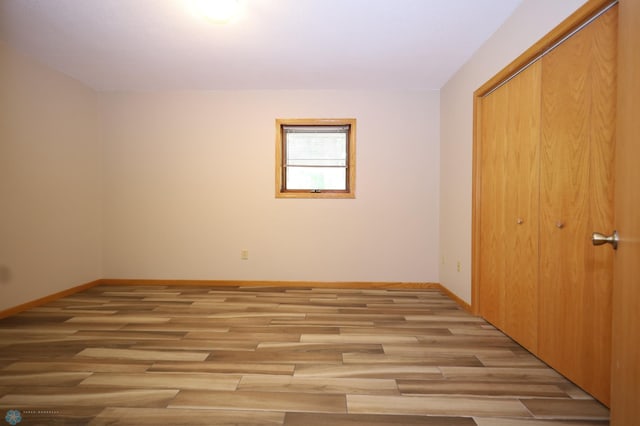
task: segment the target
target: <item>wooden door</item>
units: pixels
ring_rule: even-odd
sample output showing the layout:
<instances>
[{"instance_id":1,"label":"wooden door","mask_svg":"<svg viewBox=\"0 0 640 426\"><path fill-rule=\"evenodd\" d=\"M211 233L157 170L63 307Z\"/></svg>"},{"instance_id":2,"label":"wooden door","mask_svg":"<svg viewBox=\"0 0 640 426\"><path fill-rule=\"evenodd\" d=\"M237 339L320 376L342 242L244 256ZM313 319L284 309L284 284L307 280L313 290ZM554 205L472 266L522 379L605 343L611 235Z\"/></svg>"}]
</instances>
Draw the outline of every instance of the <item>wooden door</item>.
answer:
<instances>
[{"instance_id":1,"label":"wooden door","mask_svg":"<svg viewBox=\"0 0 640 426\"><path fill-rule=\"evenodd\" d=\"M638 187L640 180L640 50L637 45L640 38L640 3L636 0L621 0L619 7L619 31L618 114L616 168L616 224L621 240L615 256L613 303L613 347L611 421L613 426L628 426L637 424L640 417L640 191Z\"/></svg>"},{"instance_id":2,"label":"wooden door","mask_svg":"<svg viewBox=\"0 0 640 426\"><path fill-rule=\"evenodd\" d=\"M537 350L538 251L540 90L541 70L540 63L535 63L510 81L482 99L480 105L482 117L481 187L482 207L480 213L481 228L480 243L480 281L482 288L479 302L481 315L531 351Z\"/></svg>"},{"instance_id":3,"label":"wooden door","mask_svg":"<svg viewBox=\"0 0 640 426\"><path fill-rule=\"evenodd\" d=\"M540 295L539 354L543 360L607 405L610 397L611 311L613 268L613 251L593 246L590 239L593 230L612 230L614 223L613 198L613 174L615 131L617 42L617 8L614 7L558 47L542 59L542 109L540 231Z\"/></svg>"}]
</instances>

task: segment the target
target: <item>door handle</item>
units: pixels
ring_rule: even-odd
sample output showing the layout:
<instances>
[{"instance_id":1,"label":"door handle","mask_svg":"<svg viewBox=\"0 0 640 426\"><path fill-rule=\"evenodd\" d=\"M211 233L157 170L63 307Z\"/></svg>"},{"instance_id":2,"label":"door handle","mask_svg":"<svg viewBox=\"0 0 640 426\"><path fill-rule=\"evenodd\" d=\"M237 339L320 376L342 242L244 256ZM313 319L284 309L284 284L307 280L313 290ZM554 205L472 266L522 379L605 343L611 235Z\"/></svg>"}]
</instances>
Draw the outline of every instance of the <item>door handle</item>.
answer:
<instances>
[{"instance_id":1,"label":"door handle","mask_svg":"<svg viewBox=\"0 0 640 426\"><path fill-rule=\"evenodd\" d=\"M595 246L606 244L611 244L614 250L617 250L619 238L618 234L616 230L614 230L612 236L607 236L603 234L596 232L592 233L592 244Z\"/></svg>"}]
</instances>

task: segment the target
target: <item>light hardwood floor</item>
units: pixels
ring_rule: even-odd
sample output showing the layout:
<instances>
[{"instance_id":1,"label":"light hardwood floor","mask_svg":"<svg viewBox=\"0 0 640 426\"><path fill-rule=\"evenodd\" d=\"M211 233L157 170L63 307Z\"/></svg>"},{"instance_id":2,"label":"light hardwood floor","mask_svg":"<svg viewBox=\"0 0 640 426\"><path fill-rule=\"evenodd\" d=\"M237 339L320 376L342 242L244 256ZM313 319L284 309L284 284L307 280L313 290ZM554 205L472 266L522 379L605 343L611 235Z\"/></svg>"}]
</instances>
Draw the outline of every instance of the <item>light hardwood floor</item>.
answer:
<instances>
[{"instance_id":1,"label":"light hardwood floor","mask_svg":"<svg viewBox=\"0 0 640 426\"><path fill-rule=\"evenodd\" d=\"M0 321L0 414L4 417L8 410L20 410L23 425L162 425L250 425L404 425L495 426L608 425L608 410L483 320L469 315L438 290L383 290L253 287L111 286L101 285Z\"/></svg>"}]
</instances>

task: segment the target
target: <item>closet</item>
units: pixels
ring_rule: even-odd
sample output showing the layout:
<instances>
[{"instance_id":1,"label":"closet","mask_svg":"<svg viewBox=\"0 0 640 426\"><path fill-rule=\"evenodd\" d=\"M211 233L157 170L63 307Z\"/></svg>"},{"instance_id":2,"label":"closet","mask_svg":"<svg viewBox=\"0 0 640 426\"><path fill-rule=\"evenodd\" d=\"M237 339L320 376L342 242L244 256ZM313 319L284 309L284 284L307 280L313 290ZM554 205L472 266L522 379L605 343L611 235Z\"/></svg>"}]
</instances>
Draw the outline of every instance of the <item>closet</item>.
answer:
<instances>
[{"instance_id":1,"label":"closet","mask_svg":"<svg viewBox=\"0 0 640 426\"><path fill-rule=\"evenodd\" d=\"M478 313L555 369L607 405L610 397L611 305L613 250L594 247L591 242L591 232L613 230L613 170L615 135L617 6L613 6L557 46L501 84L478 96L476 107L474 238L474 305Z\"/></svg>"}]
</instances>

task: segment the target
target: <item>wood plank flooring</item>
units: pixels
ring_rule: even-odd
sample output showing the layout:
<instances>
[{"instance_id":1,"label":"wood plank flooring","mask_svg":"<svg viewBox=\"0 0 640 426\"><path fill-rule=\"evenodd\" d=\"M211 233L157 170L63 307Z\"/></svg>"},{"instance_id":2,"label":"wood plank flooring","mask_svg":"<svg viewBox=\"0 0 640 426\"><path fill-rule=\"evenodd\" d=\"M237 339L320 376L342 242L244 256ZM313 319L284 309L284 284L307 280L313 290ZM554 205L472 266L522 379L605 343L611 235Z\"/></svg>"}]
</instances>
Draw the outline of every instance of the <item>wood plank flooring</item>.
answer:
<instances>
[{"instance_id":1,"label":"wood plank flooring","mask_svg":"<svg viewBox=\"0 0 640 426\"><path fill-rule=\"evenodd\" d=\"M323 425L566 426L608 425L608 410L483 320L469 315L438 290L389 290L251 287L119 286L101 285L0 321L0 415L19 409L24 425Z\"/></svg>"}]
</instances>

